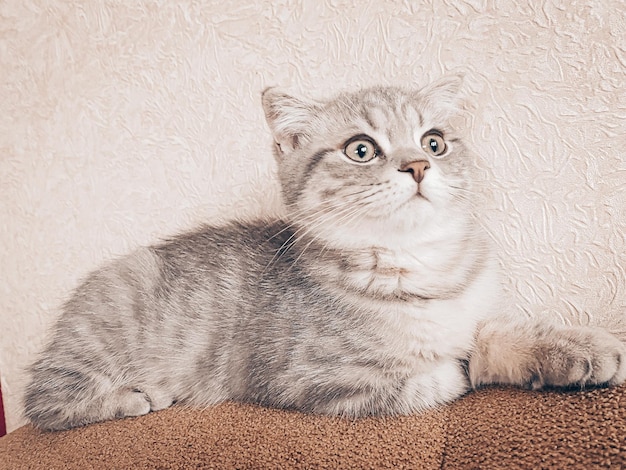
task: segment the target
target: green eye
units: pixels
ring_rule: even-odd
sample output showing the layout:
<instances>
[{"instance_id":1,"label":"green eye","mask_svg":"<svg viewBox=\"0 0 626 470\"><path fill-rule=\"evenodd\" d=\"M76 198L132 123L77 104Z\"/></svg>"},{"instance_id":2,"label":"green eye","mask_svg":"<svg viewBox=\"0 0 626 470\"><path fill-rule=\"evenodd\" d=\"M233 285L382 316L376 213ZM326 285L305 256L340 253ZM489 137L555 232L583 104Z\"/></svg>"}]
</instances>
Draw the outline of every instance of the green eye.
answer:
<instances>
[{"instance_id":1,"label":"green eye","mask_svg":"<svg viewBox=\"0 0 626 470\"><path fill-rule=\"evenodd\" d=\"M379 152L375 143L365 136L358 136L349 140L344 147L344 154L353 161L360 163L366 163L377 157Z\"/></svg>"},{"instance_id":2,"label":"green eye","mask_svg":"<svg viewBox=\"0 0 626 470\"><path fill-rule=\"evenodd\" d=\"M440 131L433 129L422 136L421 141L422 148L428 153L436 157L441 156L446 153L447 147L443 135Z\"/></svg>"}]
</instances>

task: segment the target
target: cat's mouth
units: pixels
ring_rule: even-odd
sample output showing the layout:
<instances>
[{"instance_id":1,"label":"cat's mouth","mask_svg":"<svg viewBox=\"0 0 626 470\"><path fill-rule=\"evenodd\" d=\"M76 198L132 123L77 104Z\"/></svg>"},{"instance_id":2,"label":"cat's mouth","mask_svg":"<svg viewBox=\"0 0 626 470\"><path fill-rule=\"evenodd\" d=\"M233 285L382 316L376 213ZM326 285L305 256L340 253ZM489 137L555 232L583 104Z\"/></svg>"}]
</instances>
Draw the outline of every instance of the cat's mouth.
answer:
<instances>
[{"instance_id":1,"label":"cat's mouth","mask_svg":"<svg viewBox=\"0 0 626 470\"><path fill-rule=\"evenodd\" d=\"M415 194L415 197L419 198L417 199L422 199L428 202L430 202L430 199L421 191L419 185Z\"/></svg>"}]
</instances>

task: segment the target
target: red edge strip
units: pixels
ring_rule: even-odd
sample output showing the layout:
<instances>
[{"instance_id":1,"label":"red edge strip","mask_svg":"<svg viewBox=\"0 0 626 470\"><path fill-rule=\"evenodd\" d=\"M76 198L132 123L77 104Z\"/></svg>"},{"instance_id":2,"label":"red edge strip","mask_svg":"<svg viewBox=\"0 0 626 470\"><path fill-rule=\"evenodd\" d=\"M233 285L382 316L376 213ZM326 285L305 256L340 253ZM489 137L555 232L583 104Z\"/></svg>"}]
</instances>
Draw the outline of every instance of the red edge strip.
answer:
<instances>
[{"instance_id":1,"label":"red edge strip","mask_svg":"<svg viewBox=\"0 0 626 470\"><path fill-rule=\"evenodd\" d=\"M6 426L5 419L3 402L2 398L2 394L1 385L0 386L0 437L4 436L6 433Z\"/></svg>"}]
</instances>

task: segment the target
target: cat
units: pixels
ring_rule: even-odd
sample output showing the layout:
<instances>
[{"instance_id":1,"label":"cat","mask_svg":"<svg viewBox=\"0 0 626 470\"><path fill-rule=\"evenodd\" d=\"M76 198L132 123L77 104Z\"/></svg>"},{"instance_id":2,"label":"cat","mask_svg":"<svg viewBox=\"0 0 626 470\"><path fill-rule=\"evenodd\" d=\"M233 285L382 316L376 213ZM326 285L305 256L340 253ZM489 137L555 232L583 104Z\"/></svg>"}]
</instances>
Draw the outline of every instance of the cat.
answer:
<instances>
[{"instance_id":1,"label":"cat","mask_svg":"<svg viewBox=\"0 0 626 470\"><path fill-rule=\"evenodd\" d=\"M471 389L491 382L532 387L581 387L622 384L626 379L626 345L606 330L592 327L555 325L544 319L515 318L502 298L498 264L479 223L480 209L475 189L475 163L449 121L458 113L462 79L451 75L419 90L379 86L341 94L330 100L302 99L272 87L263 92L262 103L274 141L274 152L287 215L281 220L236 221L218 226L204 226L116 260L90 274L65 305L50 342L30 369L31 379L25 394L25 416L43 430L61 430L110 419L142 415L177 403L202 407L228 400L351 418L375 415L401 415L419 412L457 399Z\"/></svg>"}]
</instances>

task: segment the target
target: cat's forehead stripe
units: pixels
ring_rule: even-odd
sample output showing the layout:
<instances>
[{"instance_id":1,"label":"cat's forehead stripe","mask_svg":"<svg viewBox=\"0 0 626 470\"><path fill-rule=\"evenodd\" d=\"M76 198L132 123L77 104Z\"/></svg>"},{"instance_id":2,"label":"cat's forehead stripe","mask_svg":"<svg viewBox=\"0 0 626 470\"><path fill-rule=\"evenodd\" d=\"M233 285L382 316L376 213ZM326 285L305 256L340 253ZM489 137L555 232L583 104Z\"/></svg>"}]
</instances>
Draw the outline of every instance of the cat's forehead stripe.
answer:
<instances>
[{"instance_id":1,"label":"cat's forehead stripe","mask_svg":"<svg viewBox=\"0 0 626 470\"><path fill-rule=\"evenodd\" d=\"M381 106L372 104L372 105L367 106L364 115L365 119L372 129L376 131L380 131L385 130L389 122L391 116L387 109Z\"/></svg>"},{"instance_id":2,"label":"cat's forehead stripe","mask_svg":"<svg viewBox=\"0 0 626 470\"><path fill-rule=\"evenodd\" d=\"M401 105L402 116L405 118L406 122L413 123L417 123L419 127L424 127L424 117L420 111L411 103L405 100Z\"/></svg>"},{"instance_id":3,"label":"cat's forehead stripe","mask_svg":"<svg viewBox=\"0 0 626 470\"><path fill-rule=\"evenodd\" d=\"M370 128L379 134L379 144L389 147L393 141L403 136L411 138L423 128L424 124L424 116L415 106L411 99L404 95L393 96L388 93L384 94L377 93L368 100L364 100L363 106L362 117Z\"/></svg>"}]
</instances>

